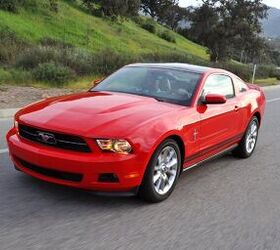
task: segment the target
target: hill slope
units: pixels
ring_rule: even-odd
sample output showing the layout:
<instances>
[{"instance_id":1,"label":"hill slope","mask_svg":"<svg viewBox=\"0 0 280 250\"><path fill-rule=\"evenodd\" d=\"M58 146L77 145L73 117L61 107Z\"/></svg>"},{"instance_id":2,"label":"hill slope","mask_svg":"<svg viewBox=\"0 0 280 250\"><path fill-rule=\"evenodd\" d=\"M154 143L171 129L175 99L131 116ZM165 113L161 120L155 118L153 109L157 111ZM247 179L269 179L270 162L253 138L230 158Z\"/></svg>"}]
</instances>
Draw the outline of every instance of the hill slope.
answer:
<instances>
[{"instance_id":1,"label":"hill slope","mask_svg":"<svg viewBox=\"0 0 280 250\"><path fill-rule=\"evenodd\" d=\"M79 7L64 1L59 1L59 13L54 13L48 10L47 1L41 0L36 8L27 9L21 9L18 14L14 14L0 10L0 29L8 29L16 33L17 36L29 42L37 43L42 39L46 37L60 40L66 43L93 51L98 51L106 49L111 49L118 52L125 53L132 53L136 54L147 53L176 51L180 53L184 53L196 56L204 59L208 59L205 48L194 43L175 33L176 43L167 42L156 35L148 32L140 27L135 23L131 21L126 21L118 23L102 18L95 17L88 14ZM164 28L158 25L158 30L163 30Z\"/></svg>"},{"instance_id":2,"label":"hill slope","mask_svg":"<svg viewBox=\"0 0 280 250\"><path fill-rule=\"evenodd\" d=\"M280 37L280 30L279 26L280 20L280 10L275 8L270 8L268 12L268 18L263 20L262 22L263 24L264 36L267 37L275 38Z\"/></svg>"}]
</instances>

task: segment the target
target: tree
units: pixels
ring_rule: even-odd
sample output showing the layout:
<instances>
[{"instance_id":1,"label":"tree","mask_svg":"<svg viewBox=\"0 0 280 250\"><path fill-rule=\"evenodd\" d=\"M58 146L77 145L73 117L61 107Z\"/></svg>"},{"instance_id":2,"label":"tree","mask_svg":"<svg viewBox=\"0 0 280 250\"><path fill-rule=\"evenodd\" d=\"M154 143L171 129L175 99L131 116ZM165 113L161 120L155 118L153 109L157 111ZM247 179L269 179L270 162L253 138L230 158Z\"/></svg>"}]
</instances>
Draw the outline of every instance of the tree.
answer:
<instances>
[{"instance_id":1,"label":"tree","mask_svg":"<svg viewBox=\"0 0 280 250\"><path fill-rule=\"evenodd\" d=\"M177 4L175 4L166 9L166 10L159 15L158 21L163 24L167 25L169 27L173 30L177 29L181 21L186 19L188 15L188 12L186 8L183 8L181 7Z\"/></svg>"},{"instance_id":2,"label":"tree","mask_svg":"<svg viewBox=\"0 0 280 250\"><path fill-rule=\"evenodd\" d=\"M141 8L144 13L150 15L153 19L157 19L161 16L164 16L164 13L171 7L175 5L178 5L179 1L177 0L142 0L141 3Z\"/></svg>"},{"instance_id":3,"label":"tree","mask_svg":"<svg viewBox=\"0 0 280 250\"><path fill-rule=\"evenodd\" d=\"M192 39L208 47L211 60L214 61L225 60L230 57L236 48L247 51L248 53L252 54L252 49L255 51L264 45L262 40L258 38L258 35L261 31L260 19L266 18L268 7L262 3L262 0L234 0L230 1L224 0L204 0L202 6L194 9L193 8L190 16L191 26L188 33Z\"/></svg>"},{"instance_id":4,"label":"tree","mask_svg":"<svg viewBox=\"0 0 280 250\"><path fill-rule=\"evenodd\" d=\"M140 0L83 0L84 5L94 14L99 14L112 17L115 16L120 16L129 17L137 15L140 7Z\"/></svg>"}]
</instances>

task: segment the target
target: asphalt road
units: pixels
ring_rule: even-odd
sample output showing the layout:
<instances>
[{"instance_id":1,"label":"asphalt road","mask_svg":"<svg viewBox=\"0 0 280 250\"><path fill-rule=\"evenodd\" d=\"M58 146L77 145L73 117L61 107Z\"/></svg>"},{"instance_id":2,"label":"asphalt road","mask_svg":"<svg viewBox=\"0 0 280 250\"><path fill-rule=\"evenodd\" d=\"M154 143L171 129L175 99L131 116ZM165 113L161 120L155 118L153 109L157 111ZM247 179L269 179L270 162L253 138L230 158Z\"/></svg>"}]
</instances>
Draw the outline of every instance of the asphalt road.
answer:
<instances>
[{"instance_id":1,"label":"asphalt road","mask_svg":"<svg viewBox=\"0 0 280 250\"><path fill-rule=\"evenodd\" d=\"M96 196L90 193L45 183L32 178L14 170L7 154L1 150L5 148L4 135L11 124L12 120L0 120L0 143L0 155L0 250L45 249L58 250L65 249L138 249L240 249L244 250L257 249L280 249L280 87L266 91L266 96L269 101L257 148L252 158L245 160L238 160L229 155L223 157L186 172L182 176L172 196L165 202L158 204L147 204L135 198L103 197Z\"/></svg>"}]
</instances>

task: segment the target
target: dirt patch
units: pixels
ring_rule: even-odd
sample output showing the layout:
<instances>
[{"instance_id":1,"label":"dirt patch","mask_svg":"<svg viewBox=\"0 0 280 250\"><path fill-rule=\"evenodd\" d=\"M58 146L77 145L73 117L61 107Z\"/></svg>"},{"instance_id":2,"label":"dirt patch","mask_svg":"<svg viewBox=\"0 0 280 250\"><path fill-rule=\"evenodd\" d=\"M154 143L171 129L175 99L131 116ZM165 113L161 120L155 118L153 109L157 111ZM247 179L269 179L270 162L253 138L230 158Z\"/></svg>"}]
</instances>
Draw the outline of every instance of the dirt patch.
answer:
<instances>
[{"instance_id":1,"label":"dirt patch","mask_svg":"<svg viewBox=\"0 0 280 250\"><path fill-rule=\"evenodd\" d=\"M56 88L46 89L42 88L26 87L21 87L4 85L0 85L0 109L11 108L19 108L39 100L54 96L59 96L73 93L85 91L86 90L79 89L81 90L75 90Z\"/></svg>"}]
</instances>

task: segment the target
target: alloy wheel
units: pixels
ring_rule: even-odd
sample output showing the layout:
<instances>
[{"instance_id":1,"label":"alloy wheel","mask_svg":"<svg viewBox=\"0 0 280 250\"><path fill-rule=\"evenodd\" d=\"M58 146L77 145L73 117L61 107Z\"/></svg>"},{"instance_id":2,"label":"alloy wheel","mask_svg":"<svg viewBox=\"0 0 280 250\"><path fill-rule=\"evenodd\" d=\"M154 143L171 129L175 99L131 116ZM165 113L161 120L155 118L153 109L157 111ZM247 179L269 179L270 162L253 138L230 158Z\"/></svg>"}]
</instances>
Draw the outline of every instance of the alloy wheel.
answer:
<instances>
[{"instance_id":1,"label":"alloy wheel","mask_svg":"<svg viewBox=\"0 0 280 250\"><path fill-rule=\"evenodd\" d=\"M156 164L154 168L153 182L155 191L160 195L165 195L172 187L176 179L176 177L178 169L178 156L176 151L173 147L169 146L165 146L161 151L158 156Z\"/></svg>"}]
</instances>

